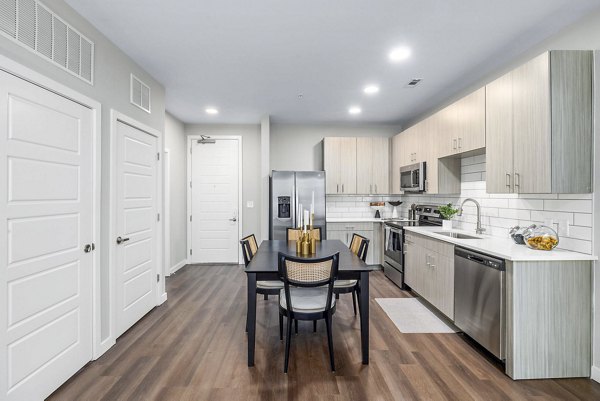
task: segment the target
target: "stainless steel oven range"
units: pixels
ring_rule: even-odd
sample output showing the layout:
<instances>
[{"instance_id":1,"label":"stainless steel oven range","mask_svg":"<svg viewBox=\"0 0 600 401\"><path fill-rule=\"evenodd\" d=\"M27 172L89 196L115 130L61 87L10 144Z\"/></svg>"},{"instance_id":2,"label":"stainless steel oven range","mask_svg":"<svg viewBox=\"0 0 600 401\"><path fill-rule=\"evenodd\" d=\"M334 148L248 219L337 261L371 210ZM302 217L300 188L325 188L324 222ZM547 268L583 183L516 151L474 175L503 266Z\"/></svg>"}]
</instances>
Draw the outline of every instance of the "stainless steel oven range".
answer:
<instances>
[{"instance_id":1,"label":"stainless steel oven range","mask_svg":"<svg viewBox=\"0 0 600 401\"><path fill-rule=\"evenodd\" d=\"M389 220L385 222L384 251L384 274L393 282L402 289L405 289L404 280L404 227L417 225L426 226L442 226L442 220L438 209L439 205L419 205L413 204L409 212L410 219L399 219Z\"/></svg>"}]
</instances>

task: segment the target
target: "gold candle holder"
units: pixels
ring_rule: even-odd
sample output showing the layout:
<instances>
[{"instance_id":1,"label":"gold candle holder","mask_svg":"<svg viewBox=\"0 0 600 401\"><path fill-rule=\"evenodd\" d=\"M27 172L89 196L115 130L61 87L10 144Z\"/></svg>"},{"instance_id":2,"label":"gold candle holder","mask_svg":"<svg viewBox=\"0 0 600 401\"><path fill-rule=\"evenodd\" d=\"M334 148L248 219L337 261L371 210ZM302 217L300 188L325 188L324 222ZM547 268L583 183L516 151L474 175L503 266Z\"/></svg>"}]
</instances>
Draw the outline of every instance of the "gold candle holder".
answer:
<instances>
[{"instance_id":1,"label":"gold candle holder","mask_svg":"<svg viewBox=\"0 0 600 401\"><path fill-rule=\"evenodd\" d=\"M316 238L313 236L310 241L310 250L311 254L316 254Z\"/></svg>"},{"instance_id":2,"label":"gold candle holder","mask_svg":"<svg viewBox=\"0 0 600 401\"><path fill-rule=\"evenodd\" d=\"M296 252L299 254L303 253L302 252L302 241L301 237L296 240Z\"/></svg>"}]
</instances>

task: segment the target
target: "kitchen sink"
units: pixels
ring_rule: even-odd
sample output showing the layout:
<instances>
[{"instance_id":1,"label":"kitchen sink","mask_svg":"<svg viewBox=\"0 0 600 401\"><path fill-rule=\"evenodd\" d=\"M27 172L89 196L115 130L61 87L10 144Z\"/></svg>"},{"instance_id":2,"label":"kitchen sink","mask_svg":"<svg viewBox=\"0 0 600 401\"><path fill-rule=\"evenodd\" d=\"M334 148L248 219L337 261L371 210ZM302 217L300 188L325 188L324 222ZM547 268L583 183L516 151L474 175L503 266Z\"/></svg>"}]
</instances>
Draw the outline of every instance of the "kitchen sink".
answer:
<instances>
[{"instance_id":1,"label":"kitchen sink","mask_svg":"<svg viewBox=\"0 0 600 401\"><path fill-rule=\"evenodd\" d=\"M446 231L444 232L435 232L435 234L441 235L453 238L460 239L482 239L479 237L470 235L456 232L450 232Z\"/></svg>"}]
</instances>

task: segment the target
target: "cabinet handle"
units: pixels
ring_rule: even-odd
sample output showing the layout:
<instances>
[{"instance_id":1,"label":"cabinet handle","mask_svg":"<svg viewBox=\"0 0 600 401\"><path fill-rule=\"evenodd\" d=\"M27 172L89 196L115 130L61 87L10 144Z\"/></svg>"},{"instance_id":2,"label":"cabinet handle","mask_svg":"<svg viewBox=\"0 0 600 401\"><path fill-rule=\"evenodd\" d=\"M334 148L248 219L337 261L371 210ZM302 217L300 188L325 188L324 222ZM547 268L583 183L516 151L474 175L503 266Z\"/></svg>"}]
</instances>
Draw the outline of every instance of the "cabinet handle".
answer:
<instances>
[{"instance_id":1,"label":"cabinet handle","mask_svg":"<svg viewBox=\"0 0 600 401\"><path fill-rule=\"evenodd\" d=\"M425 183L425 192L428 192L429 188L428 184L428 180L426 180Z\"/></svg>"},{"instance_id":2,"label":"cabinet handle","mask_svg":"<svg viewBox=\"0 0 600 401\"><path fill-rule=\"evenodd\" d=\"M462 137L459 137L458 140L458 148L461 149L462 147Z\"/></svg>"},{"instance_id":3,"label":"cabinet handle","mask_svg":"<svg viewBox=\"0 0 600 401\"><path fill-rule=\"evenodd\" d=\"M512 176L508 173L506 173L506 185L509 189L510 187L510 176Z\"/></svg>"},{"instance_id":4,"label":"cabinet handle","mask_svg":"<svg viewBox=\"0 0 600 401\"><path fill-rule=\"evenodd\" d=\"M339 184L336 184L336 192L339 193Z\"/></svg>"},{"instance_id":5,"label":"cabinet handle","mask_svg":"<svg viewBox=\"0 0 600 401\"><path fill-rule=\"evenodd\" d=\"M373 193L373 186L374 185L370 184L370 192L368 193Z\"/></svg>"},{"instance_id":6,"label":"cabinet handle","mask_svg":"<svg viewBox=\"0 0 600 401\"><path fill-rule=\"evenodd\" d=\"M426 253L426 265L429 266L430 266L429 257L428 253L427 255Z\"/></svg>"},{"instance_id":7,"label":"cabinet handle","mask_svg":"<svg viewBox=\"0 0 600 401\"><path fill-rule=\"evenodd\" d=\"M516 192L520 192L520 174L515 172L514 175L515 176L514 183L515 188ZM519 190L516 189L518 188Z\"/></svg>"},{"instance_id":8,"label":"cabinet handle","mask_svg":"<svg viewBox=\"0 0 600 401\"><path fill-rule=\"evenodd\" d=\"M453 140L453 149L456 150L457 148L457 140L455 137Z\"/></svg>"},{"instance_id":9,"label":"cabinet handle","mask_svg":"<svg viewBox=\"0 0 600 401\"><path fill-rule=\"evenodd\" d=\"M344 193L344 184L342 184L342 193Z\"/></svg>"},{"instance_id":10,"label":"cabinet handle","mask_svg":"<svg viewBox=\"0 0 600 401\"><path fill-rule=\"evenodd\" d=\"M375 193L377 194L378 193L377 188L377 184L375 184Z\"/></svg>"}]
</instances>

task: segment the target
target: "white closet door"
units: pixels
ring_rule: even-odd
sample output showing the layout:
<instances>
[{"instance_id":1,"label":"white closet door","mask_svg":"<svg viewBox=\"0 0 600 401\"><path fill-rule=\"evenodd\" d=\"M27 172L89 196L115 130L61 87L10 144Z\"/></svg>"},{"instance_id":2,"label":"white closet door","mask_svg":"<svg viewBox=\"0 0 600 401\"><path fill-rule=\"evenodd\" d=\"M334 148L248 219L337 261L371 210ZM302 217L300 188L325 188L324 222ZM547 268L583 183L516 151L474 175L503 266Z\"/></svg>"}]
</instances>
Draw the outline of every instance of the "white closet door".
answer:
<instances>
[{"instance_id":1,"label":"white closet door","mask_svg":"<svg viewBox=\"0 0 600 401\"><path fill-rule=\"evenodd\" d=\"M238 263L239 235L238 227L239 223L238 207L239 167L238 140L222 139L217 139L215 143L209 144L198 144L196 140L192 142L192 160L191 167L192 181L191 202L192 218L191 229L192 263Z\"/></svg>"},{"instance_id":2,"label":"white closet door","mask_svg":"<svg viewBox=\"0 0 600 401\"><path fill-rule=\"evenodd\" d=\"M92 358L92 282L93 252L84 252L85 244L91 244L93 237L93 117L91 110L52 92L0 71L0 348L0 399L17 400L40 400L45 398Z\"/></svg>"},{"instance_id":3,"label":"white closet door","mask_svg":"<svg viewBox=\"0 0 600 401\"><path fill-rule=\"evenodd\" d=\"M123 333L147 313L156 306L157 238L158 211L157 206L157 141L156 137L122 122L117 121L117 235L122 239L117 241L116 249L117 337Z\"/></svg>"}]
</instances>

